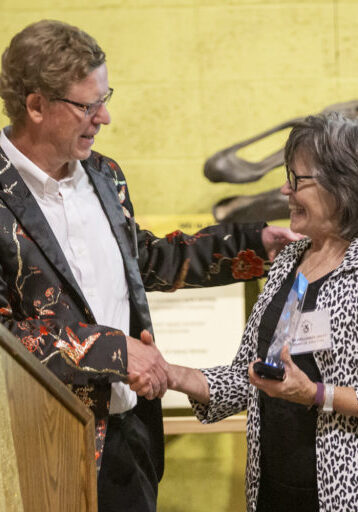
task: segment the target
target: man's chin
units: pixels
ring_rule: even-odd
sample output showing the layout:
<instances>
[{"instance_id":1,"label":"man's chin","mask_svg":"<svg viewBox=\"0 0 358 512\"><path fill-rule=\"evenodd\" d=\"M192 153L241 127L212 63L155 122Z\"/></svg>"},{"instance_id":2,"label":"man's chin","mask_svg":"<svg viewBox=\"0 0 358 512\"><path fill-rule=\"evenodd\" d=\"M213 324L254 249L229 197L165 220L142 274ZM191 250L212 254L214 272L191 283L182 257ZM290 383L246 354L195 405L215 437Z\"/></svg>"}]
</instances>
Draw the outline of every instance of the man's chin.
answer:
<instances>
[{"instance_id":1,"label":"man's chin","mask_svg":"<svg viewBox=\"0 0 358 512\"><path fill-rule=\"evenodd\" d=\"M82 149L77 151L76 153L78 153L74 156L74 160L85 160L89 158L91 154L92 151L91 148L87 148L89 149Z\"/></svg>"}]
</instances>

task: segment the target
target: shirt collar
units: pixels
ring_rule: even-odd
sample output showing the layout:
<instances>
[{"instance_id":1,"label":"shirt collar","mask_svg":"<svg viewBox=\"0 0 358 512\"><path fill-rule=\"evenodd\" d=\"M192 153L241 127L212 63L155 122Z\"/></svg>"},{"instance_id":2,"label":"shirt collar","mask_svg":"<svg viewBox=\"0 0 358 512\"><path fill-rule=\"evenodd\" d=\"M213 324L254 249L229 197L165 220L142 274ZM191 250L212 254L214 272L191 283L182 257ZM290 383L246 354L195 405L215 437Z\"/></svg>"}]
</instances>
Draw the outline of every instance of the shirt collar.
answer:
<instances>
[{"instance_id":1,"label":"shirt collar","mask_svg":"<svg viewBox=\"0 0 358 512\"><path fill-rule=\"evenodd\" d=\"M15 147L8 137L11 127L8 126L0 132L0 145L11 162L17 170L32 193L36 196L44 197L45 195L58 194L62 182L72 182L73 187L85 176L85 171L80 162L76 160L69 162L69 175L58 181L54 179L41 169Z\"/></svg>"}]
</instances>

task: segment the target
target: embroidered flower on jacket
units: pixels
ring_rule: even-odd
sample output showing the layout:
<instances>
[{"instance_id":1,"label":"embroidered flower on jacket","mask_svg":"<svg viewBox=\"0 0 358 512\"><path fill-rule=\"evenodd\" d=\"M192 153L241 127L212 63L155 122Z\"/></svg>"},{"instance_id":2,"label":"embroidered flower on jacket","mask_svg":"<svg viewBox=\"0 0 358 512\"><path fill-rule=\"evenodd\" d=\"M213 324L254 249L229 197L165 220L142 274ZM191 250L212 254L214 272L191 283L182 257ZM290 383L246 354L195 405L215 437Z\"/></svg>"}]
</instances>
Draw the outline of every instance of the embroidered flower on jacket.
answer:
<instances>
[{"instance_id":1,"label":"embroidered flower on jacket","mask_svg":"<svg viewBox=\"0 0 358 512\"><path fill-rule=\"evenodd\" d=\"M94 386L78 386L73 390L76 395L86 406L90 408L94 406L96 403L96 401L92 399L93 398L89 395L94 391Z\"/></svg>"},{"instance_id":2,"label":"embroidered flower on jacket","mask_svg":"<svg viewBox=\"0 0 358 512\"><path fill-rule=\"evenodd\" d=\"M211 236L209 233L197 233L191 236L183 236L181 240L179 240L179 244L191 245L195 243L198 239ZM168 243L172 243L176 240L174 239L181 237L184 233L180 230L176 230L166 235L165 235L168 242Z\"/></svg>"},{"instance_id":3,"label":"embroidered flower on jacket","mask_svg":"<svg viewBox=\"0 0 358 512\"><path fill-rule=\"evenodd\" d=\"M231 268L233 277L236 279L250 279L254 277L261 277L264 273L264 261L260 257L256 255L255 251L248 249L248 250L239 252L236 257L232 258Z\"/></svg>"},{"instance_id":4,"label":"embroidered flower on jacket","mask_svg":"<svg viewBox=\"0 0 358 512\"><path fill-rule=\"evenodd\" d=\"M43 356L43 352L40 346L40 344L45 345L45 343L41 335L34 337L36 336L34 336L29 335L22 338L20 338L20 340L25 347L31 352L33 352L38 351Z\"/></svg>"},{"instance_id":5,"label":"embroidered flower on jacket","mask_svg":"<svg viewBox=\"0 0 358 512\"><path fill-rule=\"evenodd\" d=\"M180 230L176 230L170 233L165 235L167 240L169 243L173 243L174 239L177 237L182 235L182 231Z\"/></svg>"},{"instance_id":6,"label":"embroidered flower on jacket","mask_svg":"<svg viewBox=\"0 0 358 512\"><path fill-rule=\"evenodd\" d=\"M37 299L33 301L33 305L39 317L46 316L54 316L55 312L50 308L58 303L61 293L61 289L58 289L57 294L54 287L49 287L45 290L44 294L47 300L43 305L41 299Z\"/></svg>"},{"instance_id":7,"label":"embroidered flower on jacket","mask_svg":"<svg viewBox=\"0 0 358 512\"><path fill-rule=\"evenodd\" d=\"M47 335L49 334L48 330L44 325L40 325L39 330L41 335L44 336L42 335Z\"/></svg>"},{"instance_id":8,"label":"embroidered flower on jacket","mask_svg":"<svg viewBox=\"0 0 358 512\"><path fill-rule=\"evenodd\" d=\"M248 280L254 277L260 277L264 275L265 271L265 261L256 255L255 251L248 249L248 250L240 250L234 258L230 258L219 253L213 253L213 256L218 262L212 262L209 267L209 275L219 274L229 266L229 268L234 279L241 280Z\"/></svg>"},{"instance_id":9,"label":"embroidered flower on jacket","mask_svg":"<svg viewBox=\"0 0 358 512\"><path fill-rule=\"evenodd\" d=\"M45 292L45 296L48 298L52 298L53 297L55 292L54 287L52 287L48 288Z\"/></svg>"},{"instance_id":10,"label":"embroidered flower on jacket","mask_svg":"<svg viewBox=\"0 0 358 512\"><path fill-rule=\"evenodd\" d=\"M0 310L0 315L7 316L11 316L13 314L12 309L9 303L5 307L1 307Z\"/></svg>"}]
</instances>

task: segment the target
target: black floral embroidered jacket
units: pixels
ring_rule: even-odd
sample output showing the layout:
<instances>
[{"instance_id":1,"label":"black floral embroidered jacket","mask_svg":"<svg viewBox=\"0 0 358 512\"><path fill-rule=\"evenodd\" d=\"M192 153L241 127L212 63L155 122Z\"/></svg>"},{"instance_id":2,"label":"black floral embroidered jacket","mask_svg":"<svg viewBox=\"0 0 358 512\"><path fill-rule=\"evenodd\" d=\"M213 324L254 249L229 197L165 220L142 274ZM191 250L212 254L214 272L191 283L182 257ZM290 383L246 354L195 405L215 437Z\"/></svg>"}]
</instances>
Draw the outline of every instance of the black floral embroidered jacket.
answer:
<instances>
[{"instance_id":1,"label":"black floral embroidered jacket","mask_svg":"<svg viewBox=\"0 0 358 512\"><path fill-rule=\"evenodd\" d=\"M111 382L126 379L127 356L125 336L120 330L98 325L73 275L59 244L37 203L17 171L0 148L0 321L37 357L81 398L94 412L96 417L98 458L103 448ZM215 286L254 278L263 275L266 255L261 243L260 231L263 225L240 226L232 225L209 227L191 236L175 231L161 240L148 231L142 230L134 223L133 210L123 173L115 162L93 151L89 159L82 162L102 205L122 253L130 295L131 311L131 335L138 337L142 329L152 329L145 291L155 290L170 291L183 287ZM163 461L162 419L159 400L149 401L140 398L135 411L148 426L156 456L158 477L162 475Z\"/></svg>"}]
</instances>

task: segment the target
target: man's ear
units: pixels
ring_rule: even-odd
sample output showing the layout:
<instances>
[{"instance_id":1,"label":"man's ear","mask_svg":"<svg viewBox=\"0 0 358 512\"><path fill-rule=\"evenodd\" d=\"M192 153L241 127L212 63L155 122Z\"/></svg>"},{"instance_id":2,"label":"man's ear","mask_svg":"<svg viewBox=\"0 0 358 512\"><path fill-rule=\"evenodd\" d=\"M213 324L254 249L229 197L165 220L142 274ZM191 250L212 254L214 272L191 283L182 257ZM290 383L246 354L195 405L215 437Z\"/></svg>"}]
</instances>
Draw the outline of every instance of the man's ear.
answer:
<instances>
[{"instance_id":1,"label":"man's ear","mask_svg":"<svg viewBox=\"0 0 358 512\"><path fill-rule=\"evenodd\" d=\"M26 109L29 116L33 122L38 124L43 120L44 108L46 100L42 94L38 93L29 93L26 98Z\"/></svg>"}]
</instances>

